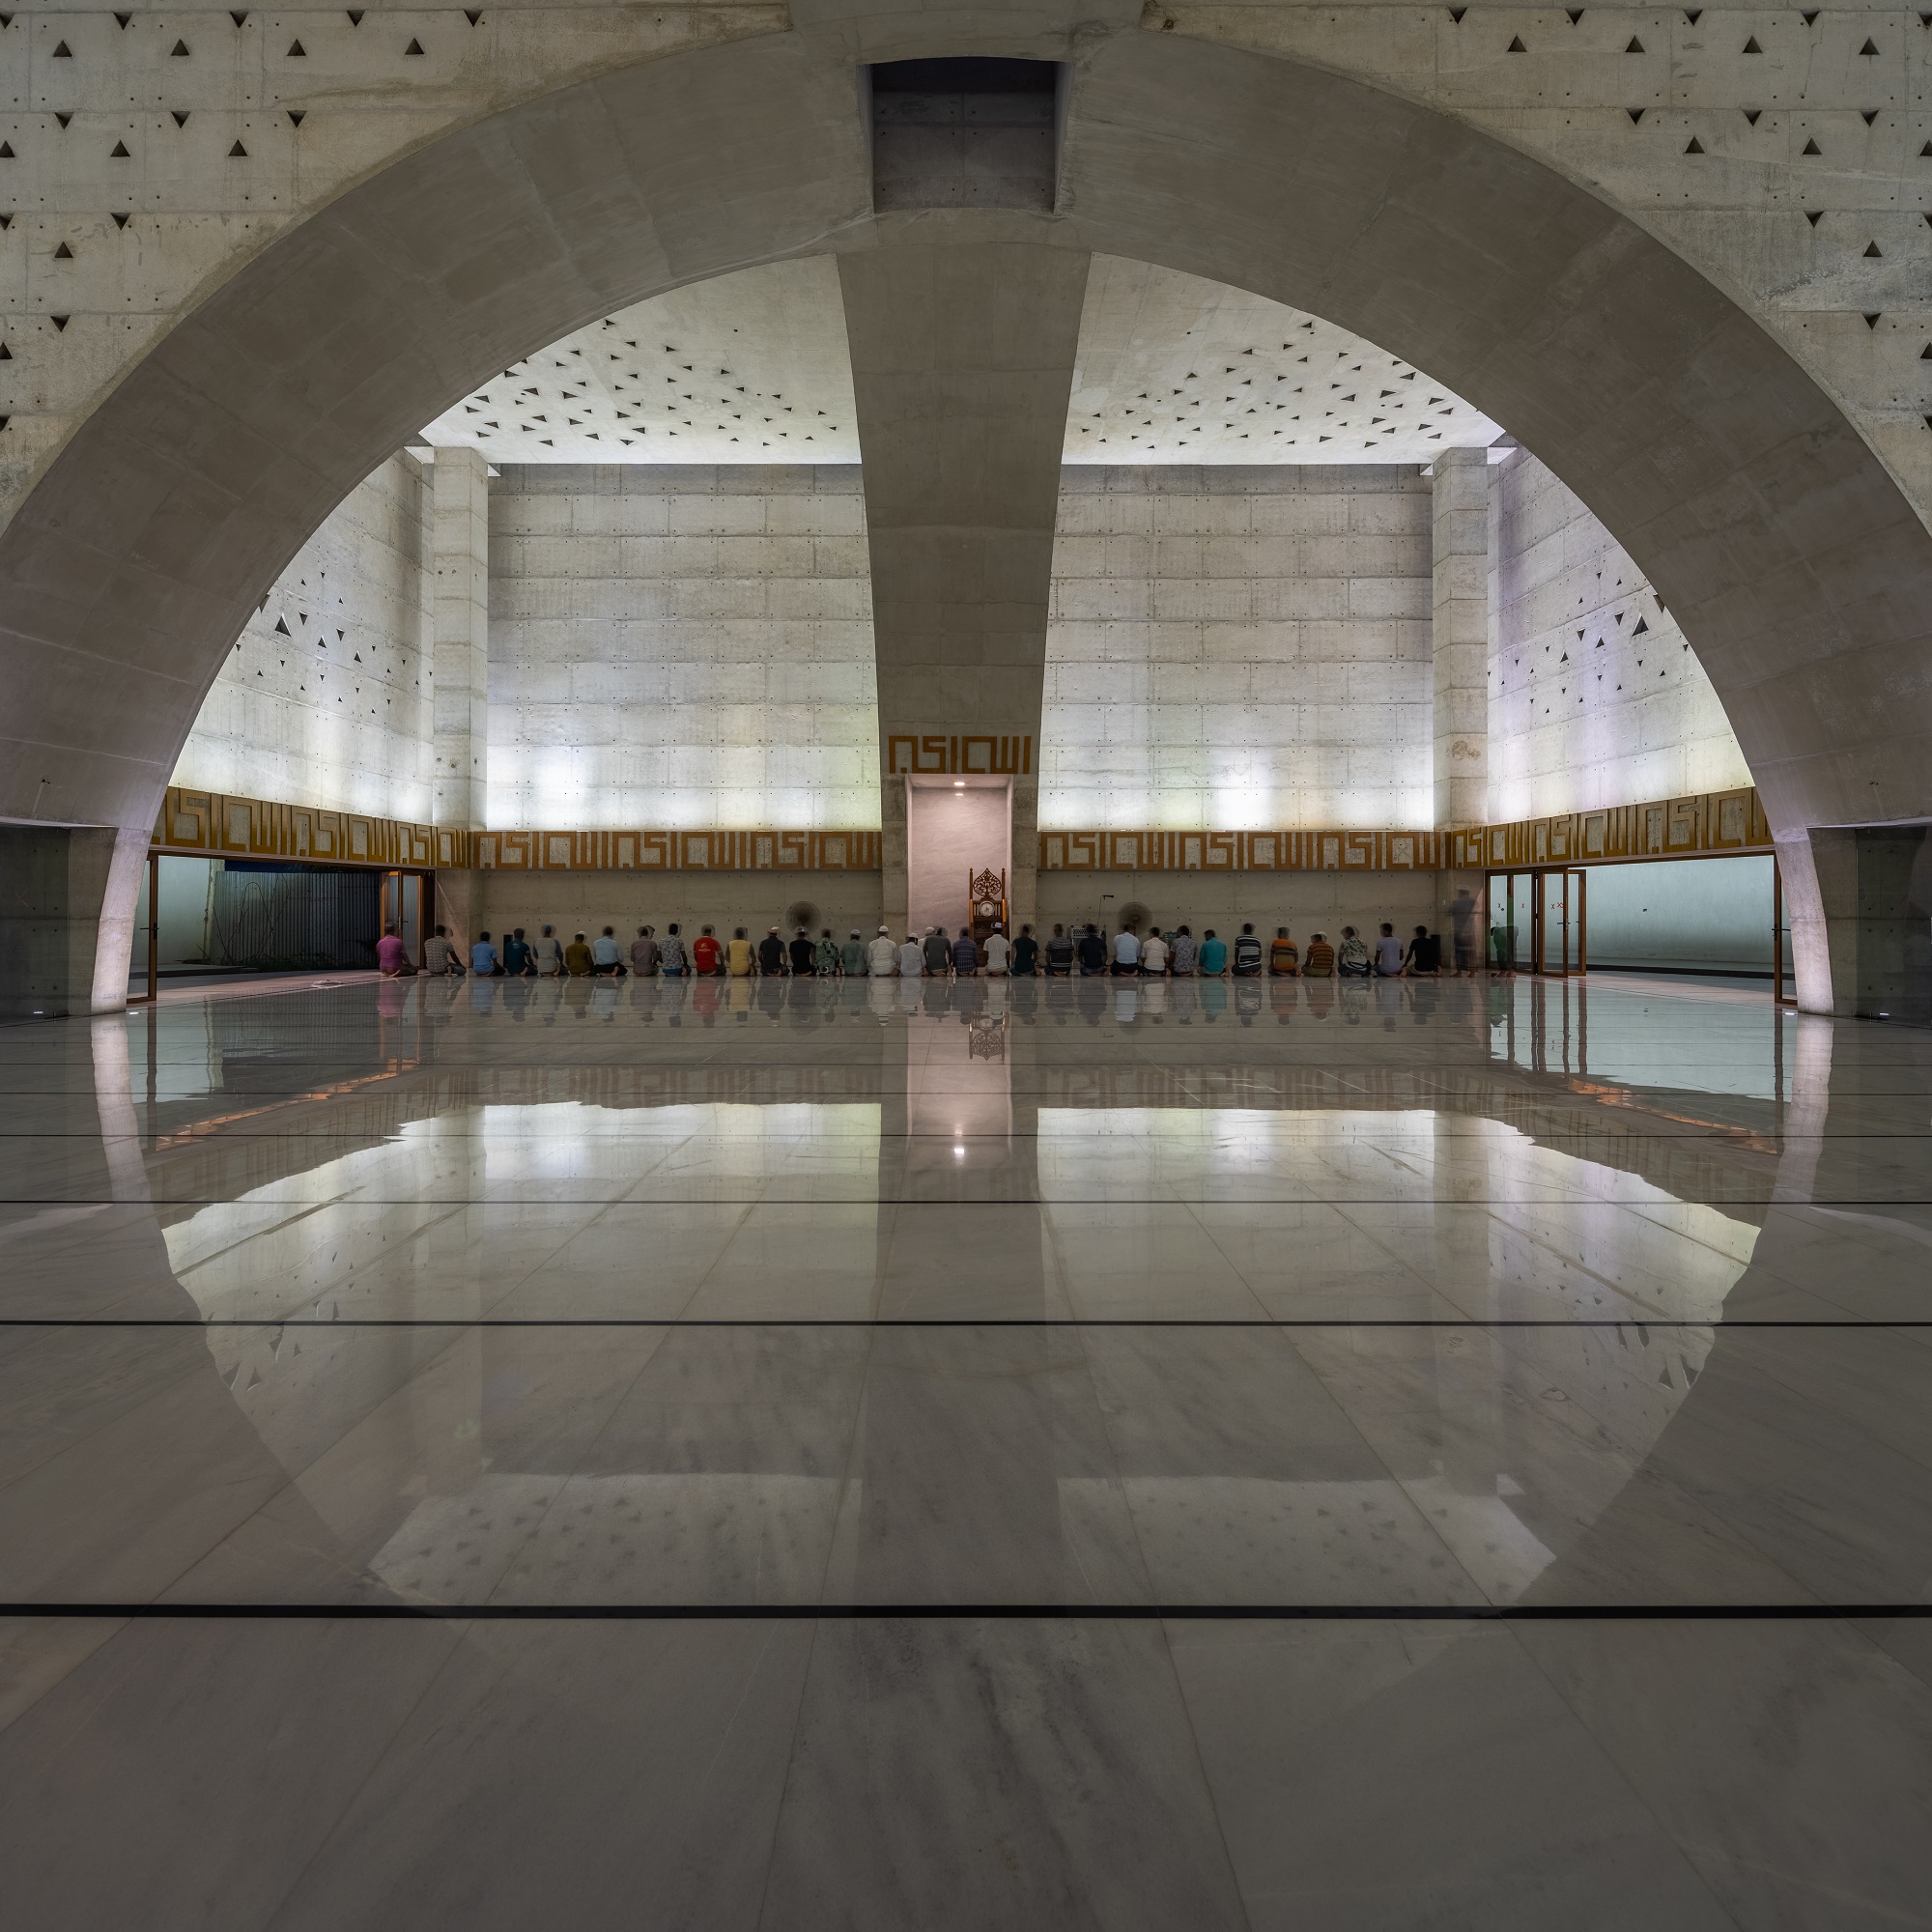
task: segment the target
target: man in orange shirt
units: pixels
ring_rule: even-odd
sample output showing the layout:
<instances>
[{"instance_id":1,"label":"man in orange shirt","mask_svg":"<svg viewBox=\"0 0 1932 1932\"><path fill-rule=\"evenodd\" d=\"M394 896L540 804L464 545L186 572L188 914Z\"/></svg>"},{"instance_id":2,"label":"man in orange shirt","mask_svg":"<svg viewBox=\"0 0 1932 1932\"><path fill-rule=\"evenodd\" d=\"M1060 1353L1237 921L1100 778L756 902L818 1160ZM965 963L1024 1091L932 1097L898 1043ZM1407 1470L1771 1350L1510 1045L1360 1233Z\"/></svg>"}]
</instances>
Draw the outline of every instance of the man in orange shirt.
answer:
<instances>
[{"instance_id":1,"label":"man in orange shirt","mask_svg":"<svg viewBox=\"0 0 1932 1932\"><path fill-rule=\"evenodd\" d=\"M693 948L695 971L700 976L717 976L722 969L723 952L709 924L703 926Z\"/></svg>"}]
</instances>

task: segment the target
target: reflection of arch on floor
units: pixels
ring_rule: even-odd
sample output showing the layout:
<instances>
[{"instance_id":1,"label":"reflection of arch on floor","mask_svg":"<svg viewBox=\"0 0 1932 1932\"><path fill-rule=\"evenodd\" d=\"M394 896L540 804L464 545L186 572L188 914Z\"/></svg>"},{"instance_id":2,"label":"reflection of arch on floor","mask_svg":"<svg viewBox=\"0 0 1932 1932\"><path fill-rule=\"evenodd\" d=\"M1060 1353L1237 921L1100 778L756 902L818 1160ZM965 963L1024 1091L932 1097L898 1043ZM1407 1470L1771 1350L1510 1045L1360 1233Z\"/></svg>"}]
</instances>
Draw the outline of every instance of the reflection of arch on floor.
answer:
<instances>
[{"instance_id":1,"label":"reflection of arch on floor","mask_svg":"<svg viewBox=\"0 0 1932 1932\"><path fill-rule=\"evenodd\" d=\"M1243 287L1333 319L1427 370L1509 428L1586 501L1657 585L1710 672L1778 832L1923 811L1932 683L1919 676L1932 594L1932 541L1869 448L1798 365L1718 290L1637 227L1543 165L1436 112L1290 62L1131 31L1086 51L1074 78L1058 216L962 213L874 220L849 50L784 34L648 64L549 95L453 134L384 170L273 243L176 327L75 434L0 539L0 611L11 716L0 764L0 816L145 829L221 656L274 576L336 502L412 432L491 373L577 327L674 285L788 254L889 244L896 233L1022 240L1146 259ZM1808 1005L1830 996L1803 837L1783 848Z\"/></svg>"}]
</instances>

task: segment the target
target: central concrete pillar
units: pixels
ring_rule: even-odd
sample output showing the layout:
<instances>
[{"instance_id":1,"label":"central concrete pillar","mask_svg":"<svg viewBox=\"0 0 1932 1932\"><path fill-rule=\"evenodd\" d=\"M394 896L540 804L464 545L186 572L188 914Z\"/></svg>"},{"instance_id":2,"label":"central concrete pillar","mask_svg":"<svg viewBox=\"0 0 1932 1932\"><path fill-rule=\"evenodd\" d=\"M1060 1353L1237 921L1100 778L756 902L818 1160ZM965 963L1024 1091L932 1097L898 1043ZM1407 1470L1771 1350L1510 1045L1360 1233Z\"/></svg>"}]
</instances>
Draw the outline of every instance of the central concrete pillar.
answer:
<instances>
[{"instance_id":1,"label":"central concrete pillar","mask_svg":"<svg viewBox=\"0 0 1932 1932\"><path fill-rule=\"evenodd\" d=\"M908 923L906 777L1004 774L1012 780L1010 901L1014 922L1033 919L1037 863L1038 742L1060 467L1090 257L1048 245L970 240L897 242L839 259L868 522L881 747L884 917L896 934Z\"/></svg>"},{"instance_id":2,"label":"central concrete pillar","mask_svg":"<svg viewBox=\"0 0 1932 1932\"><path fill-rule=\"evenodd\" d=\"M1433 567L1433 641L1435 710L1435 822L1437 829L1465 828L1486 822L1488 811L1489 475L1487 451L1453 448L1436 457L1434 466Z\"/></svg>"}]
</instances>

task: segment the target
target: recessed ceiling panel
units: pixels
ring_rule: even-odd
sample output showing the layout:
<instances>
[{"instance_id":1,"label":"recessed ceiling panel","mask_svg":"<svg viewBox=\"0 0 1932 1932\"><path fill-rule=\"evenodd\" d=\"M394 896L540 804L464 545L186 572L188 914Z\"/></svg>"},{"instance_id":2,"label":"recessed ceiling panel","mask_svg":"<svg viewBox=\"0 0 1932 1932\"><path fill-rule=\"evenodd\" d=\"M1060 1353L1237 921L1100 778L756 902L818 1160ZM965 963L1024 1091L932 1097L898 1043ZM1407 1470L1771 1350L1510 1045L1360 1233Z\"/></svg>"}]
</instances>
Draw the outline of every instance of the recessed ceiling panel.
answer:
<instances>
[{"instance_id":1,"label":"recessed ceiling panel","mask_svg":"<svg viewBox=\"0 0 1932 1932\"><path fill-rule=\"evenodd\" d=\"M554 462L691 464L854 463L860 459L847 344L836 263L824 255L742 270L642 302L543 350L486 384L424 430L426 443L473 444L499 465ZM1066 462L1113 464L1428 463L1442 447L1490 445L1501 428L1438 383L1377 346L1319 319L1221 284L1117 257L1094 257L1065 446Z\"/></svg>"}]
</instances>

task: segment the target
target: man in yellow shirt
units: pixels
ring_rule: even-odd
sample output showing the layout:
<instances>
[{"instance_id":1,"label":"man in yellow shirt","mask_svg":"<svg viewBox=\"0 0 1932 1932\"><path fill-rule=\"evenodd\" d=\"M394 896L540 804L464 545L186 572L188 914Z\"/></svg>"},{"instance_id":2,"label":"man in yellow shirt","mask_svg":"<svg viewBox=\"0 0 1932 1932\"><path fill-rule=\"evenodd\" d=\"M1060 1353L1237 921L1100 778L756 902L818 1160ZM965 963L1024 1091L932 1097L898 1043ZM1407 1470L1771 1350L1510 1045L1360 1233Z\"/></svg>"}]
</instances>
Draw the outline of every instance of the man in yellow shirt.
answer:
<instances>
[{"instance_id":1,"label":"man in yellow shirt","mask_svg":"<svg viewBox=\"0 0 1932 1932\"><path fill-rule=\"evenodd\" d=\"M749 941L746 928L738 927L727 944L727 968L729 976L734 979L750 977L753 969L753 949Z\"/></svg>"},{"instance_id":2,"label":"man in yellow shirt","mask_svg":"<svg viewBox=\"0 0 1932 1932\"><path fill-rule=\"evenodd\" d=\"M576 934L572 943L564 949L563 960L565 974L571 977L587 977L592 973L595 958L582 932Z\"/></svg>"}]
</instances>

